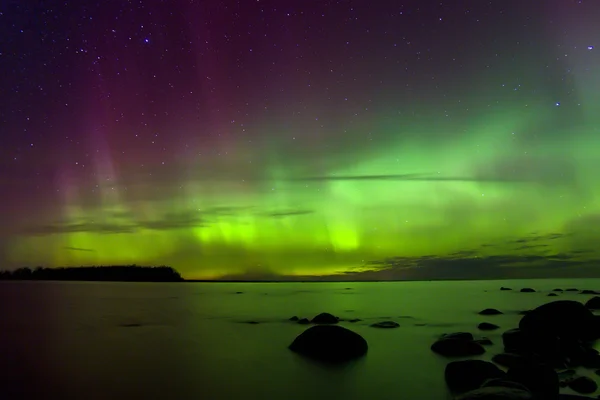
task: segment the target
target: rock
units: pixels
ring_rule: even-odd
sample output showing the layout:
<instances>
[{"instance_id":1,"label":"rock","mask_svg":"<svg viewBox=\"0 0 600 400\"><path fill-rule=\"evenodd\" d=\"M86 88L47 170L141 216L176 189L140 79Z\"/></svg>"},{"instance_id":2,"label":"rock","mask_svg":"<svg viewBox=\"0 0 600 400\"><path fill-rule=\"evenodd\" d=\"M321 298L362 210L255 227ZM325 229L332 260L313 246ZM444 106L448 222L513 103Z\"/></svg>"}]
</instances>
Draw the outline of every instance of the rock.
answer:
<instances>
[{"instance_id":1,"label":"rock","mask_svg":"<svg viewBox=\"0 0 600 400\"><path fill-rule=\"evenodd\" d=\"M513 289L506 287L505 287L501 287L500 290L503 291L509 291Z\"/></svg>"},{"instance_id":2,"label":"rock","mask_svg":"<svg viewBox=\"0 0 600 400\"><path fill-rule=\"evenodd\" d=\"M445 372L445 380L449 389L454 392L463 392L479 388L486 380L497 378L503 378L506 374L495 365L489 362L480 360L465 360L451 362L446 365Z\"/></svg>"},{"instance_id":3,"label":"rock","mask_svg":"<svg viewBox=\"0 0 600 400\"><path fill-rule=\"evenodd\" d=\"M478 329L483 330L489 331L490 330L495 330L499 328L499 326L491 323L485 322L483 322L478 325Z\"/></svg>"},{"instance_id":4,"label":"rock","mask_svg":"<svg viewBox=\"0 0 600 400\"><path fill-rule=\"evenodd\" d=\"M578 393L585 394L590 394L595 392L599 388L596 382L590 378L586 376L580 376L575 378L568 383L568 387Z\"/></svg>"},{"instance_id":5,"label":"rock","mask_svg":"<svg viewBox=\"0 0 600 400\"><path fill-rule=\"evenodd\" d=\"M536 292L536 290L532 288L523 288L519 291L522 293L531 293Z\"/></svg>"},{"instance_id":6,"label":"rock","mask_svg":"<svg viewBox=\"0 0 600 400\"><path fill-rule=\"evenodd\" d=\"M355 319L351 319L347 322L353 323L362 321L362 320L358 318L353 318Z\"/></svg>"},{"instance_id":7,"label":"rock","mask_svg":"<svg viewBox=\"0 0 600 400\"><path fill-rule=\"evenodd\" d=\"M510 368L519 367L526 367L534 363L531 359L519 354L509 353L500 353L493 356L492 359L493 362L504 367Z\"/></svg>"},{"instance_id":8,"label":"rock","mask_svg":"<svg viewBox=\"0 0 600 400\"><path fill-rule=\"evenodd\" d=\"M533 310L521 310L523 311L519 311L518 314L521 315L525 315L531 312Z\"/></svg>"},{"instance_id":9,"label":"rock","mask_svg":"<svg viewBox=\"0 0 600 400\"><path fill-rule=\"evenodd\" d=\"M534 337L553 336L558 336L562 338L574 338L578 339L591 340L596 338L594 314L579 302L567 300L559 300L553 302L547 303L538 307L523 317L519 324L519 328L524 332Z\"/></svg>"},{"instance_id":10,"label":"rock","mask_svg":"<svg viewBox=\"0 0 600 400\"><path fill-rule=\"evenodd\" d=\"M531 400L535 397L528 391L514 388L498 387L485 387L465 393L455 398L455 400Z\"/></svg>"},{"instance_id":11,"label":"rock","mask_svg":"<svg viewBox=\"0 0 600 400\"><path fill-rule=\"evenodd\" d=\"M478 343L483 346L486 346L493 345L493 342L488 338L481 338L473 341L477 343Z\"/></svg>"},{"instance_id":12,"label":"rock","mask_svg":"<svg viewBox=\"0 0 600 400\"><path fill-rule=\"evenodd\" d=\"M450 339L442 338L431 345L431 350L438 354L448 357L464 357L485 354L485 349L480 344L470 340Z\"/></svg>"},{"instance_id":13,"label":"rock","mask_svg":"<svg viewBox=\"0 0 600 400\"><path fill-rule=\"evenodd\" d=\"M552 297L556 297L559 296L555 293L550 293L546 296Z\"/></svg>"},{"instance_id":14,"label":"rock","mask_svg":"<svg viewBox=\"0 0 600 400\"><path fill-rule=\"evenodd\" d=\"M591 290L583 290L579 293L582 294L587 295L600 294L597 291Z\"/></svg>"},{"instance_id":15,"label":"rock","mask_svg":"<svg viewBox=\"0 0 600 400\"><path fill-rule=\"evenodd\" d=\"M502 378L492 378L494 379L489 379L482 384L481 387L499 387L519 389L521 390L528 391L528 389L523 385L519 383L510 381Z\"/></svg>"},{"instance_id":16,"label":"rock","mask_svg":"<svg viewBox=\"0 0 600 400\"><path fill-rule=\"evenodd\" d=\"M304 324L302 325L308 324L311 322L306 318L302 318L297 321L298 324Z\"/></svg>"},{"instance_id":17,"label":"rock","mask_svg":"<svg viewBox=\"0 0 600 400\"><path fill-rule=\"evenodd\" d=\"M455 333L451 333L443 334L441 338L448 339L456 339L472 341L474 338L472 334L468 332L453 332Z\"/></svg>"},{"instance_id":18,"label":"rock","mask_svg":"<svg viewBox=\"0 0 600 400\"><path fill-rule=\"evenodd\" d=\"M571 292L579 291L579 289L575 288L574 288L569 288L564 291Z\"/></svg>"},{"instance_id":19,"label":"rock","mask_svg":"<svg viewBox=\"0 0 600 400\"><path fill-rule=\"evenodd\" d=\"M491 308L487 308L479 312L478 314L483 315L498 315L503 314L502 312L496 309Z\"/></svg>"},{"instance_id":20,"label":"rock","mask_svg":"<svg viewBox=\"0 0 600 400\"><path fill-rule=\"evenodd\" d=\"M339 322L339 318L332 315L333 314L325 313L321 313L314 317L311 321L312 323L317 324L336 324Z\"/></svg>"},{"instance_id":21,"label":"rock","mask_svg":"<svg viewBox=\"0 0 600 400\"><path fill-rule=\"evenodd\" d=\"M296 316L293 316L289 318L289 321L297 321L300 319Z\"/></svg>"},{"instance_id":22,"label":"rock","mask_svg":"<svg viewBox=\"0 0 600 400\"><path fill-rule=\"evenodd\" d=\"M506 352L519 352L524 349L527 345L527 341L523 332L519 329L513 329L506 331L502 334L502 338L504 346Z\"/></svg>"},{"instance_id":23,"label":"rock","mask_svg":"<svg viewBox=\"0 0 600 400\"><path fill-rule=\"evenodd\" d=\"M243 294L244 292L239 291L234 294Z\"/></svg>"},{"instance_id":24,"label":"rock","mask_svg":"<svg viewBox=\"0 0 600 400\"><path fill-rule=\"evenodd\" d=\"M585 303L585 307L589 309L596 310L600 310L600 297L598 296L594 296Z\"/></svg>"},{"instance_id":25,"label":"rock","mask_svg":"<svg viewBox=\"0 0 600 400\"><path fill-rule=\"evenodd\" d=\"M556 399L559 393L559 381L557 373L550 366L539 364L533 364L526 367L517 367L509 368L506 379L520 383L527 387L532 394L538 398L547 400Z\"/></svg>"},{"instance_id":26,"label":"rock","mask_svg":"<svg viewBox=\"0 0 600 400\"><path fill-rule=\"evenodd\" d=\"M260 323L260 322L253 320L249 320L247 321L242 321L242 323L250 324L251 325L255 325Z\"/></svg>"},{"instance_id":27,"label":"rock","mask_svg":"<svg viewBox=\"0 0 600 400\"><path fill-rule=\"evenodd\" d=\"M577 395L571 394L559 394L558 399L559 400L595 400L595 398L591 397Z\"/></svg>"},{"instance_id":28,"label":"rock","mask_svg":"<svg viewBox=\"0 0 600 400\"><path fill-rule=\"evenodd\" d=\"M388 329L391 328L396 328L400 326L399 324L393 321L384 321L376 323L370 325L371 327Z\"/></svg>"},{"instance_id":29,"label":"rock","mask_svg":"<svg viewBox=\"0 0 600 400\"><path fill-rule=\"evenodd\" d=\"M365 339L358 334L348 329L335 325L316 325L307 329L298 336L290 345L289 349L300 354L319 361L334 363L346 362L365 355L368 349L368 345Z\"/></svg>"}]
</instances>

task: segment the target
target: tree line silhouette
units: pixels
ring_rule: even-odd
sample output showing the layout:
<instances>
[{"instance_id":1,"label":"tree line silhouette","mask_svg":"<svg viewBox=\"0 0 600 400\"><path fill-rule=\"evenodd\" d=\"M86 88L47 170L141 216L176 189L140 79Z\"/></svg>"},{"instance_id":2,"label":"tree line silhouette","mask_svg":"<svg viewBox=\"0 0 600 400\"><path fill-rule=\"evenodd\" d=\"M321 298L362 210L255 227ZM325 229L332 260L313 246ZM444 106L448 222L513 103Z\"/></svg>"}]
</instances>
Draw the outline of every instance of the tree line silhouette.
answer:
<instances>
[{"instance_id":1,"label":"tree line silhouette","mask_svg":"<svg viewBox=\"0 0 600 400\"><path fill-rule=\"evenodd\" d=\"M107 281L130 282L180 282L184 280L179 273L174 268L166 266L160 266L152 267L146 266L128 265L126 266L93 266L50 268L38 267L34 269L28 268L21 268L11 271L5 270L0 272L0 280L44 280L67 281Z\"/></svg>"}]
</instances>

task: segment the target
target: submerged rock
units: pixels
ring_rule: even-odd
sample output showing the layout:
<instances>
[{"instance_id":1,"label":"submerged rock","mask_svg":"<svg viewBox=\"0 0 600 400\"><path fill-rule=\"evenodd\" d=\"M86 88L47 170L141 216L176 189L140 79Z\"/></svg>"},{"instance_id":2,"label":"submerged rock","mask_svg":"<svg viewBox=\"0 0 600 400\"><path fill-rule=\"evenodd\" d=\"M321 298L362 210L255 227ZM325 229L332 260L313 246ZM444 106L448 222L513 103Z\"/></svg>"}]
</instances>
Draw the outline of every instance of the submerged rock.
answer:
<instances>
[{"instance_id":1,"label":"submerged rock","mask_svg":"<svg viewBox=\"0 0 600 400\"><path fill-rule=\"evenodd\" d=\"M505 287L501 287L500 290L503 291L509 291L513 289L511 288Z\"/></svg>"},{"instance_id":2,"label":"submerged rock","mask_svg":"<svg viewBox=\"0 0 600 400\"><path fill-rule=\"evenodd\" d=\"M521 389L501 387L486 387L478 389L463 394L455 398L455 400L530 400L534 399L532 393Z\"/></svg>"},{"instance_id":3,"label":"submerged rock","mask_svg":"<svg viewBox=\"0 0 600 400\"><path fill-rule=\"evenodd\" d=\"M305 324L310 324L310 321L306 318L302 318L297 321L298 324L307 325Z\"/></svg>"},{"instance_id":4,"label":"submerged rock","mask_svg":"<svg viewBox=\"0 0 600 400\"><path fill-rule=\"evenodd\" d=\"M348 322L353 323L362 321L362 320L358 318L354 318L349 320L348 321Z\"/></svg>"},{"instance_id":5,"label":"submerged rock","mask_svg":"<svg viewBox=\"0 0 600 400\"><path fill-rule=\"evenodd\" d=\"M293 316L289 318L289 321L297 321L300 319L296 316Z\"/></svg>"},{"instance_id":6,"label":"submerged rock","mask_svg":"<svg viewBox=\"0 0 600 400\"><path fill-rule=\"evenodd\" d=\"M445 380L449 389L454 392L463 392L479 388L483 383L490 379L499 378L503 378L506 374L495 365L489 362L480 360L466 360L450 362L446 365L445 372Z\"/></svg>"},{"instance_id":7,"label":"submerged rock","mask_svg":"<svg viewBox=\"0 0 600 400\"><path fill-rule=\"evenodd\" d=\"M499 328L499 326L491 323L485 322L483 322L478 325L478 329L483 330L489 331L490 330L495 330Z\"/></svg>"},{"instance_id":8,"label":"submerged rock","mask_svg":"<svg viewBox=\"0 0 600 400\"><path fill-rule=\"evenodd\" d=\"M502 312L496 309L491 308L487 308L479 312L478 314L483 315L498 315L503 314Z\"/></svg>"},{"instance_id":9,"label":"submerged rock","mask_svg":"<svg viewBox=\"0 0 600 400\"><path fill-rule=\"evenodd\" d=\"M555 293L549 293L547 296L552 297L554 297L559 296Z\"/></svg>"},{"instance_id":10,"label":"submerged rock","mask_svg":"<svg viewBox=\"0 0 600 400\"><path fill-rule=\"evenodd\" d=\"M493 345L493 342L488 338L480 338L473 341L483 346L486 346Z\"/></svg>"},{"instance_id":11,"label":"submerged rock","mask_svg":"<svg viewBox=\"0 0 600 400\"><path fill-rule=\"evenodd\" d=\"M368 345L365 339L358 334L348 329L335 325L317 325L307 329L294 340L288 348L297 353L319 361L331 363L337 363L346 362L363 356L367 353Z\"/></svg>"},{"instance_id":12,"label":"submerged rock","mask_svg":"<svg viewBox=\"0 0 600 400\"><path fill-rule=\"evenodd\" d=\"M431 350L438 354L449 357L462 357L480 355L485 353L485 349L482 345L471 340L441 338L431 345Z\"/></svg>"},{"instance_id":13,"label":"submerged rock","mask_svg":"<svg viewBox=\"0 0 600 400\"><path fill-rule=\"evenodd\" d=\"M370 325L371 327L388 329L391 328L398 328L400 325L397 323L393 321L384 321L376 323Z\"/></svg>"},{"instance_id":14,"label":"submerged rock","mask_svg":"<svg viewBox=\"0 0 600 400\"><path fill-rule=\"evenodd\" d=\"M472 334L468 332L453 332L455 333L451 333L443 334L441 338L446 339L456 339L472 341L474 338Z\"/></svg>"},{"instance_id":15,"label":"submerged rock","mask_svg":"<svg viewBox=\"0 0 600 400\"><path fill-rule=\"evenodd\" d=\"M336 324L339 322L339 318L332 315L333 314L325 313L321 313L314 317L311 321L312 323L317 324Z\"/></svg>"},{"instance_id":16,"label":"submerged rock","mask_svg":"<svg viewBox=\"0 0 600 400\"><path fill-rule=\"evenodd\" d=\"M592 290L582 290L580 293L580 294L589 295L596 294L600 294L596 291Z\"/></svg>"}]
</instances>

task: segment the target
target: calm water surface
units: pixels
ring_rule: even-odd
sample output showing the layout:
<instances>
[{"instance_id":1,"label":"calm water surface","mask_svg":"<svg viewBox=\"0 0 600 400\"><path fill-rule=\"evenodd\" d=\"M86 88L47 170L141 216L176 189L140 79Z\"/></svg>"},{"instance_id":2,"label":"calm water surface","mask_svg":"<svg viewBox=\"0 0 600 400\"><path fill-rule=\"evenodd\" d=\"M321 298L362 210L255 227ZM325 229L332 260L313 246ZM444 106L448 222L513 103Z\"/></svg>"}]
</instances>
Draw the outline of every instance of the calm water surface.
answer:
<instances>
[{"instance_id":1,"label":"calm water surface","mask_svg":"<svg viewBox=\"0 0 600 400\"><path fill-rule=\"evenodd\" d=\"M248 399L398 399L407 394L412 399L450 399L442 379L446 360L430 352L429 345L442 333L463 330L475 332L477 323L490 320L504 328L496 333L481 333L496 342L482 358L487 359L500 350L501 331L516 326L520 317L517 312L548 302L547 291L556 288L600 289L600 280L566 280L355 283L286 283L272 284L187 283L183 284L123 283L0 282L0 399L229 399L243 398ZM364 359L343 368L326 368L306 360L288 350L287 346L305 327L286 321L293 315L311 317L325 310L343 318L362 318L362 323L341 323L361 334L369 342L369 353ZM375 321L391 319L401 324L399 329L380 330L367 326ZM499 286L532 287L546 292L531 294L499 291ZM476 315L477 311L489 307L501 309L506 315L487 317ZM586 301L590 296L564 293L560 298ZM244 323L250 320L261 322L255 325Z\"/></svg>"}]
</instances>

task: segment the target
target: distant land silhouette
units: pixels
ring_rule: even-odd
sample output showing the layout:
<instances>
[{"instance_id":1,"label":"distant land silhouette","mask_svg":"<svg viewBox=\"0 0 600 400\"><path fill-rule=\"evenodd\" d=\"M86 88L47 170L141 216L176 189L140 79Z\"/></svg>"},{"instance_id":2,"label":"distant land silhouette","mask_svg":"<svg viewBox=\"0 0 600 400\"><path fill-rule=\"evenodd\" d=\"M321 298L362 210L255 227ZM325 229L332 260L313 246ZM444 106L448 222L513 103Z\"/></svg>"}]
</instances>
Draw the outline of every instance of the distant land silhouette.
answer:
<instances>
[{"instance_id":1,"label":"distant land silhouette","mask_svg":"<svg viewBox=\"0 0 600 400\"><path fill-rule=\"evenodd\" d=\"M21 268L11 271L0 271L0 280L41 280L64 281L104 281L127 282L183 282L184 280L179 273L171 267L165 266L150 267L146 266L129 265L127 266L89 266L57 268L50 268L38 267L34 269L28 268Z\"/></svg>"}]
</instances>

